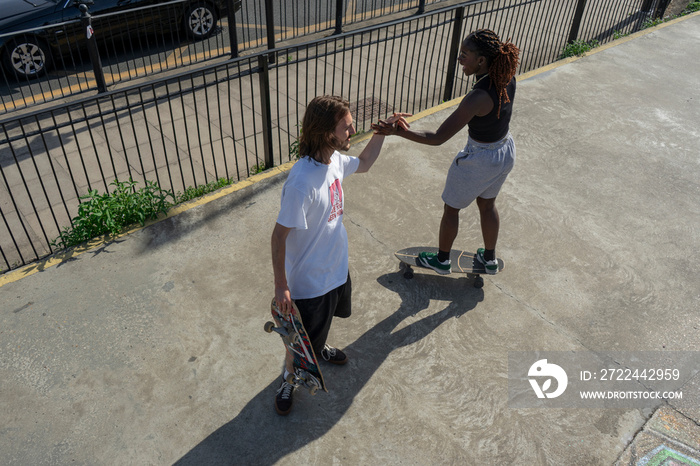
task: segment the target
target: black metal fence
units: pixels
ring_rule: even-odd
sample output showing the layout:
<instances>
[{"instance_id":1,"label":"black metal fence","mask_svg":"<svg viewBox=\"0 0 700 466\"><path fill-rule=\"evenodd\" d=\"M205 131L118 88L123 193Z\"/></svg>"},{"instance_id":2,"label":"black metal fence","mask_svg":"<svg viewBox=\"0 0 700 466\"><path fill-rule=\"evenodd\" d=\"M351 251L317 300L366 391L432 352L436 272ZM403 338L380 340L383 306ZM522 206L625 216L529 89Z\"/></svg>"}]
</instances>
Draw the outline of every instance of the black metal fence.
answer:
<instances>
[{"instance_id":1,"label":"black metal fence","mask_svg":"<svg viewBox=\"0 0 700 466\"><path fill-rule=\"evenodd\" d=\"M343 27L355 27L368 19L400 13L407 16L443 0L365 0L353 3L353 9L342 0L296 0L292 2L283 0L174 0L169 2L115 12L101 12L68 21L24 31L0 34L0 55L5 57L0 72L0 114L95 91L103 92L119 84L217 60L221 61L266 48L274 48L275 44L318 33L342 32ZM191 8L210 4L212 29L199 34L187 28L183 17ZM76 6L67 6L65 15L78 18L81 14ZM92 33L86 34L89 20Z\"/></svg>"},{"instance_id":2,"label":"black metal fence","mask_svg":"<svg viewBox=\"0 0 700 466\"><path fill-rule=\"evenodd\" d=\"M442 3L459 3L453 0L359 0L351 2L347 0L299 0L292 2L267 0L261 1L247 0L236 20L238 33L242 40L241 47L245 50L262 46L274 49L275 41L282 41L317 33L330 32L341 34L344 28L356 26L370 20L387 16L401 14L405 16L424 13L431 6Z\"/></svg>"},{"instance_id":3,"label":"black metal fence","mask_svg":"<svg viewBox=\"0 0 700 466\"><path fill-rule=\"evenodd\" d=\"M110 181L134 179L142 187L147 180L175 193L222 178L244 179L258 165L272 166L293 159L298 126L308 100L319 94L337 94L349 98L358 131L368 130L371 122L399 110L415 113L465 93L470 83L456 72L457 49L463 36L472 29L490 27L522 48L521 73L556 61L575 24L578 0L481 0L307 43L257 53L202 67L198 70L111 91L0 122L0 271L4 272L55 252L51 243L76 215L80 197L90 190L110 191ZM586 23L583 30L604 42L612 39L613 31L632 32L641 26L643 0L589 1L580 16L597 18L593 24Z\"/></svg>"},{"instance_id":4,"label":"black metal fence","mask_svg":"<svg viewBox=\"0 0 700 466\"><path fill-rule=\"evenodd\" d=\"M99 12L90 18L92 31L89 40L86 31L88 17L15 33L0 33L0 54L3 58L0 70L0 115L97 91L104 92L118 85L216 61L221 61L315 34L339 34L346 30L361 27L371 20L412 16L456 1L450 0L296 0L292 2L284 0L174 0L163 3L111 13ZM625 22L633 25L650 14L662 14L668 0L645 0L632 16L626 16L625 0L593 1L577 0L539 2L541 14L562 9L562 4L576 3L574 22L569 39L605 37L608 32L599 28L599 22L613 20L622 27ZM212 30L196 34L184 24L183 16L200 5L210 5ZM66 6L66 17L81 15L76 6ZM490 8L498 8L499 0L492 0ZM27 47L16 49L17 45L27 43Z\"/></svg>"}]
</instances>

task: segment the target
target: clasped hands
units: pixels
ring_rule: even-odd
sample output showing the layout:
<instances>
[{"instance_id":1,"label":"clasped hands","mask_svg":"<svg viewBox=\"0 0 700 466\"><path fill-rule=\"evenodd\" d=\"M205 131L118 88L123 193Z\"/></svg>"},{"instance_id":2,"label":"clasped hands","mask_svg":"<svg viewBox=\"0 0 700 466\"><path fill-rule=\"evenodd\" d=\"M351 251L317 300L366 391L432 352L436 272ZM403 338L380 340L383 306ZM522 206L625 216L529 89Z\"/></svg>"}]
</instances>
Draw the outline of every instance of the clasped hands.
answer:
<instances>
[{"instance_id":1,"label":"clasped hands","mask_svg":"<svg viewBox=\"0 0 700 466\"><path fill-rule=\"evenodd\" d=\"M404 117L409 117L413 115L409 113L395 113L393 115L385 120L380 120L376 123L372 123L371 127L375 134L387 136L396 134L400 130L408 130L410 126Z\"/></svg>"}]
</instances>

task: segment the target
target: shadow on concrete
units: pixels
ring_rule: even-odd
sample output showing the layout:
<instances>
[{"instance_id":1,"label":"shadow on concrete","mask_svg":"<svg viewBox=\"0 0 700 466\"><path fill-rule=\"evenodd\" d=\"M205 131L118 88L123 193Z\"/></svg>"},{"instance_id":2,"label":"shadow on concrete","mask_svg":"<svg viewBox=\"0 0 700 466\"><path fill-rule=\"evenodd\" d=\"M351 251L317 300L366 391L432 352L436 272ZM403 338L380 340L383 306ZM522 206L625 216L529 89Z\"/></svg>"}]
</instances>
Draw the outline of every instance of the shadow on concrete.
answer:
<instances>
[{"instance_id":1,"label":"shadow on concrete","mask_svg":"<svg viewBox=\"0 0 700 466\"><path fill-rule=\"evenodd\" d=\"M323 369L330 391L311 398L306 391L297 390L294 409L288 417L281 417L274 412L273 399L280 380L276 378L247 404L235 418L212 433L179 460L176 465L221 464L249 464L272 465L289 454L304 447L321 438L343 418L360 392L393 351L420 341L448 320L460 317L476 307L484 298L483 290L474 288L467 278L442 277L429 274L417 276L412 280L407 280L398 272L378 277L378 283L401 296L401 303L398 309L362 335L345 349L352 360L343 367L325 365ZM450 302L443 310L419 319L395 331L404 321L427 309L433 299Z\"/></svg>"},{"instance_id":2,"label":"shadow on concrete","mask_svg":"<svg viewBox=\"0 0 700 466\"><path fill-rule=\"evenodd\" d=\"M158 229L146 229L142 231L146 239L140 244L139 254L150 254L166 245L181 241L195 231L215 223L222 218L233 215L239 210L242 214L257 203L259 195L269 190L279 189L287 179L287 173L259 181L252 185L234 192L214 201L198 206L202 214L195 220L186 220L185 216L175 215L161 221ZM269 227L271 232L276 220L276 212L270 219ZM259 232L250 231L249 234L259 234Z\"/></svg>"}]
</instances>

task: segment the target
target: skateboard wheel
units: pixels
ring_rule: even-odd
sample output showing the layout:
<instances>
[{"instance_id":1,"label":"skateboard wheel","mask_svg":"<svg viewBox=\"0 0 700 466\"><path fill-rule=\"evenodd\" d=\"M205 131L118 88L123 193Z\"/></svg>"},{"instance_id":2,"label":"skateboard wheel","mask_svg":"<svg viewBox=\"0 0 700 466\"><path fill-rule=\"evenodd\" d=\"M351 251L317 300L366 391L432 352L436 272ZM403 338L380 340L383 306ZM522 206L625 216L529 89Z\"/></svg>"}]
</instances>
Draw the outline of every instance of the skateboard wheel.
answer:
<instances>
[{"instance_id":1,"label":"skateboard wheel","mask_svg":"<svg viewBox=\"0 0 700 466\"><path fill-rule=\"evenodd\" d=\"M275 325L273 322L272 322L269 321L264 324L264 328L265 332L270 333L272 333Z\"/></svg>"},{"instance_id":2,"label":"skateboard wheel","mask_svg":"<svg viewBox=\"0 0 700 466\"><path fill-rule=\"evenodd\" d=\"M312 386L309 390L309 393L313 396L314 394L315 396L318 389L318 387L316 386Z\"/></svg>"},{"instance_id":3,"label":"skateboard wheel","mask_svg":"<svg viewBox=\"0 0 700 466\"><path fill-rule=\"evenodd\" d=\"M292 385L296 385L296 378L294 373L289 373L286 378L286 382Z\"/></svg>"},{"instance_id":4,"label":"skateboard wheel","mask_svg":"<svg viewBox=\"0 0 700 466\"><path fill-rule=\"evenodd\" d=\"M484 285L484 281L482 277L478 276L475 279L474 283L474 287L477 288L482 288Z\"/></svg>"}]
</instances>

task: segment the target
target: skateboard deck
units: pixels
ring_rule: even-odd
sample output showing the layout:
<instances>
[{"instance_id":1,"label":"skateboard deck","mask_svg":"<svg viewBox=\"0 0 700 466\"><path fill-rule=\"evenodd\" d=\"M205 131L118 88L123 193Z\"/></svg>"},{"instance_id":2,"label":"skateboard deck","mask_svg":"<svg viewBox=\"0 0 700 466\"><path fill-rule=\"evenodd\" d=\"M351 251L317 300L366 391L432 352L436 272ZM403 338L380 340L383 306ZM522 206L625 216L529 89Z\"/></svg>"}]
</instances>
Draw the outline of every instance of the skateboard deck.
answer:
<instances>
[{"instance_id":1,"label":"skateboard deck","mask_svg":"<svg viewBox=\"0 0 700 466\"><path fill-rule=\"evenodd\" d=\"M475 253L452 249L450 253L450 257L452 268L452 273L466 273L468 277L474 277L474 285L477 289L483 287L484 283L482 275L487 273L484 267L476 258ZM432 270L432 269L423 266L418 259L418 254L423 251L437 253L439 248L431 247L409 247L395 252L395 256L400 260L405 278L409 279L413 278L413 267L417 267ZM499 272L503 270L504 264L501 259L497 259L499 266Z\"/></svg>"},{"instance_id":2,"label":"skateboard deck","mask_svg":"<svg viewBox=\"0 0 700 466\"><path fill-rule=\"evenodd\" d=\"M294 373L289 375L287 382L295 386L307 388L313 396L319 388L328 392L315 354L307 333L303 325L298 309L293 302L293 308L288 317L283 316L277 307L274 297L271 303L271 312L274 322L267 321L264 328L267 333L277 332L281 336L287 352L293 357Z\"/></svg>"}]
</instances>

